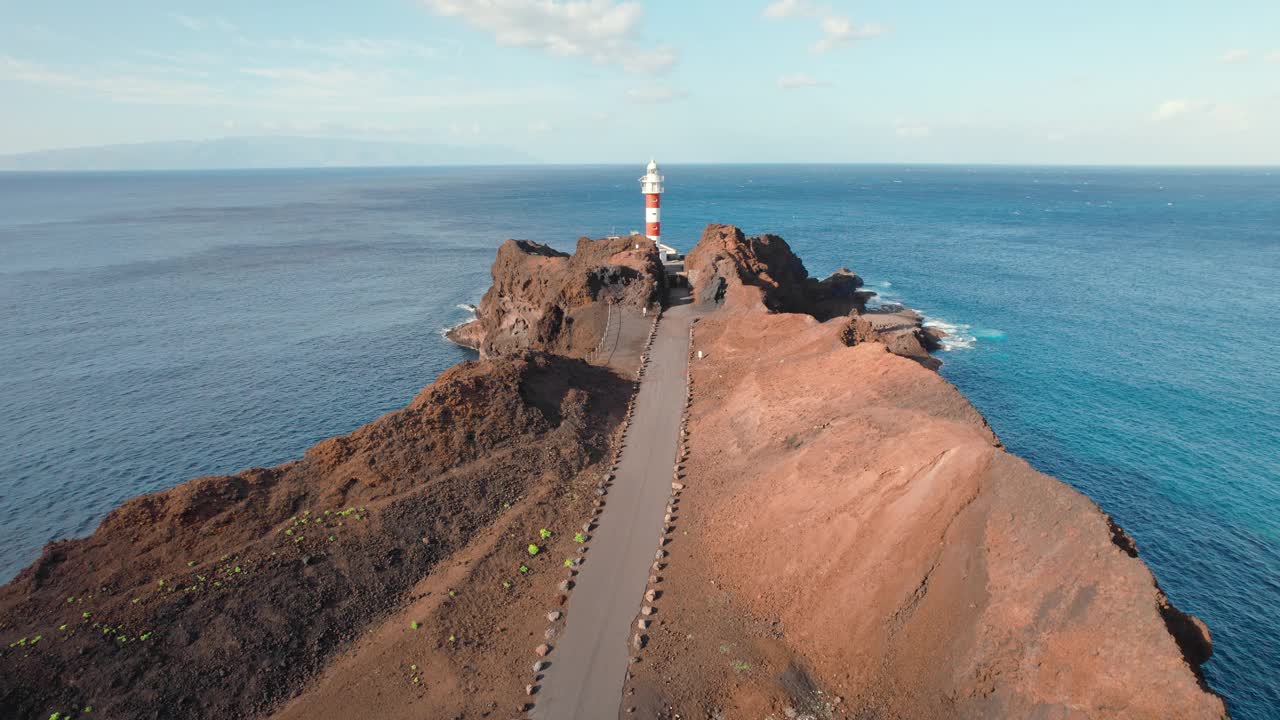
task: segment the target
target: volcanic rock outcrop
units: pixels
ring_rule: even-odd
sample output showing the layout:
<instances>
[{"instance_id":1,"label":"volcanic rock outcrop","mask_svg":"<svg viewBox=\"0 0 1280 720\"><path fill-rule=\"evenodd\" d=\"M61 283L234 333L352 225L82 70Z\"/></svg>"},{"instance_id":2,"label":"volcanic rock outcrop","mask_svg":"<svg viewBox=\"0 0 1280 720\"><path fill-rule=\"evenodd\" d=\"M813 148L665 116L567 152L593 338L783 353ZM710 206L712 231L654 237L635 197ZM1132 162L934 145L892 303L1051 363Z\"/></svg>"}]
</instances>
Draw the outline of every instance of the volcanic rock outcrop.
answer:
<instances>
[{"instance_id":1,"label":"volcanic rock outcrop","mask_svg":"<svg viewBox=\"0 0 1280 720\"><path fill-rule=\"evenodd\" d=\"M540 526L571 536L571 522L586 513L588 479L581 473L605 458L625 408L629 385L613 373L570 358L536 353L458 365L444 373L409 405L351 433L321 442L297 461L229 476L198 478L167 491L132 499L108 515L91 537L51 543L37 560L0 591L0 718L80 717L88 705L96 718L247 718L261 716L289 697L358 637L366 637L418 598L433 595L431 580L450 571L495 524L537 540ZM424 703L443 712L479 712L495 693L515 695L522 661L473 657L505 615L524 600L531 618L558 578L555 559L537 562L524 553L524 542L490 553L505 577L482 576L474 584L486 586L475 602L453 603L451 597L469 586L466 573L433 593L445 603L394 625L416 643L402 650L416 667L433 667L430 686L398 677L397 694L407 684ZM330 703L329 717L357 717L359 710ZM503 580L522 583L505 598L491 595ZM450 686L481 685L489 693L452 692ZM460 639L438 649L451 634Z\"/></svg>"},{"instance_id":2,"label":"volcanic rock outcrop","mask_svg":"<svg viewBox=\"0 0 1280 720\"><path fill-rule=\"evenodd\" d=\"M721 310L705 316L695 329L690 422L684 485L664 579L664 601L643 662L636 666L630 697L642 713L665 707L684 717L1031 718L1222 718L1223 701L1203 687L1198 672L1211 647L1204 625L1173 608L1125 536L1091 500L1005 451L980 414L945 379L923 367L914 348L899 358L898 334L884 335L861 315L818 322L803 267L776 237L745 240L737 229L712 226L689 258L694 294L722 298Z\"/></svg>"},{"instance_id":3,"label":"volcanic rock outcrop","mask_svg":"<svg viewBox=\"0 0 1280 720\"><path fill-rule=\"evenodd\" d=\"M869 310L866 303L876 294L862 289L862 278L844 267L822 281L810 277L802 261L782 238L775 235L747 236L735 226L711 224L707 227L699 243L686 257L686 272L699 302L719 305L729 298L732 306L752 308L759 304L770 311L808 314L822 321L840 317L847 318L840 337L848 345L870 341L881 342L893 353L910 358L932 370L942 364L929 353L940 348L944 333L924 326L922 317L910 308L887 306Z\"/></svg>"},{"instance_id":4,"label":"volcanic rock outcrop","mask_svg":"<svg viewBox=\"0 0 1280 720\"><path fill-rule=\"evenodd\" d=\"M627 310L637 313L644 307L655 307L662 301L665 284L663 267L655 244L647 238L637 236L596 240L581 237L572 256L545 245L522 240L508 240L500 246L492 270L493 284L479 304L475 322L454 329L449 336L456 342L476 348L484 358L516 354L533 348L573 357L584 357L597 347L610 324L609 313Z\"/></svg>"}]
</instances>

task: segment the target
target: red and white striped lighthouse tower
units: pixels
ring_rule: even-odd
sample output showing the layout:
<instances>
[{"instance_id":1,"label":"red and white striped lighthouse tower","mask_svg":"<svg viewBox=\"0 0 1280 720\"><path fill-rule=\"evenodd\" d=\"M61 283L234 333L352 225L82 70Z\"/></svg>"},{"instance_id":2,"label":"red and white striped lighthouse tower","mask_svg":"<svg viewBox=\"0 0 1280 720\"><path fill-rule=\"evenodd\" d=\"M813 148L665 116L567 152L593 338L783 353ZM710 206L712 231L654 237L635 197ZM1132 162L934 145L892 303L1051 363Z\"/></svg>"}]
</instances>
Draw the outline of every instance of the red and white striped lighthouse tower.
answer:
<instances>
[{"instance_id":1,"label":"red and white striped lighthouse tower","mask_svg":"<svg viewBox=\"0 0 1280 720\"><path fill-rule=\"evenodd\" d=\"M657 244L661 245L661 197L664 191L663 183L664 179L655 160L651 160L647 167L647 174L640 179L642 186L642 192L645 196L646 204L646 236Z\"/></svg>"}]
</instances>

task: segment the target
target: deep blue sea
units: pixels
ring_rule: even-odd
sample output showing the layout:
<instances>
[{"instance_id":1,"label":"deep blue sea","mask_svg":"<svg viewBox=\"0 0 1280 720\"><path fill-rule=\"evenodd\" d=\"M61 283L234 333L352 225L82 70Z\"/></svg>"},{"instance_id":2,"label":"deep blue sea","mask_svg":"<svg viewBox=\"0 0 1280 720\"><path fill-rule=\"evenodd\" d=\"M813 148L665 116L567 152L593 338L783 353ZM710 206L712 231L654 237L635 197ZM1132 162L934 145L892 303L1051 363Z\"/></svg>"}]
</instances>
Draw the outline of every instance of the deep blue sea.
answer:
<instances>
[{"instance_id":1,"label":"deep blue sea","mask_svg":"<svg viewBox=\"0 0 1280 720\"><path fill-rule=\"evenodd\" d=\"M512 236L572 249L575 238L641 230L644 217L635 166L0 175L0 580L7 580L51 539L86 534L121 500L196 476L280 463L324 437L344 433L406 402L445 368L469 355L441 339L440 330L464 320L488 284L488 268L498 243ZM941 371L976 404L1011 450L1091 496L1127 529L1175 603L1209 623L1217 652L1207 667L1210 684L1226 696L1237 719L1280 717L1280 356L1272 340L1280 313L1280 170L941 167L929 166L669 166L663 221L666 241L687 250L710 220L784 235L817 276L847 264L889 299L916 307L957 334Z\"/></svg>"}]
</instances>

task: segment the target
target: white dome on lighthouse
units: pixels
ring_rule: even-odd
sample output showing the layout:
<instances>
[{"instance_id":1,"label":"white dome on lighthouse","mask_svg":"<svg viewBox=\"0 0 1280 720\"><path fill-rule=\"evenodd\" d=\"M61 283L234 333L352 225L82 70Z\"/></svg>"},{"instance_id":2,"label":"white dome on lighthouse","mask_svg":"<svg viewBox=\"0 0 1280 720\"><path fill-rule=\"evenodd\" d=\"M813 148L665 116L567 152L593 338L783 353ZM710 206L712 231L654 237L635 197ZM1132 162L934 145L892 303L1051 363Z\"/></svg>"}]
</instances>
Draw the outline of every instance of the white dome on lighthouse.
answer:
<instances>
[{"instance_id":1,"label":"white dome on lighthouse","mask_svg":"<svg viewBox=\"0 0 1280 720\"><path fill-rule=\"evenodd\" d=\"M654 159L651 159L650 163L648 164L647 169L650 172L654 172L658 170L658 165Z\"/></svg>"}]
</instances>

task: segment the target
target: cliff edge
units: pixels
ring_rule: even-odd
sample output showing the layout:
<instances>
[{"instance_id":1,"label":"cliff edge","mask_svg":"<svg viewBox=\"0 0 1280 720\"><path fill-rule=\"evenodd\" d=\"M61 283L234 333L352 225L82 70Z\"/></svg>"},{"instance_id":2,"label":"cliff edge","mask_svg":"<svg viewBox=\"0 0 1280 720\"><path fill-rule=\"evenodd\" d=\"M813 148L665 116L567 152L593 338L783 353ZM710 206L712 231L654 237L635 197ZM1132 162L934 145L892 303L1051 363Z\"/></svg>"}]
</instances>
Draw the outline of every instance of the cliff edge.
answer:
<instances>
[{"instance_id":1,"label":"cliff edge","mask_svg":"<svg viewBox=\"0 0 1280 720\"><path fill-rule=\"evenodd\" d=\"M559 581L559 557L572 551L573 522L587 512L590 489L621 422L630 385L613 373L572 358L536 353L458 365L444 373L407 405L347 435L322 441L292 463L230 475L195 479L166 491L131 499L109 514L90 537L53 542L0 593L0 718L81 717L88 706L98 718L253 718L281 711L292 697L329 686L317 678L352 654L371 653L375 659L346 674L360 689L338 693L306 717L357 718L377 696L384 717L453 717L473 717L500 700L509 707L521 693L524 658L494 652L516 636L542 631L534 620ZM530 541L547 550L536 558L524 551Z\"/></svg>"},{"instance_id":2,"label":"cliff edge","mask_svg":"<svg viewBox=\"0 0 1280 720\"><path fill-rule=\"evenodd\" d=\"M572 357L585 357L597 349L612 324L610 313L629 312L638 315L644 308L656 308L662 301L665 287L664 272L656 245L646 237L634 236L593 240L581 237L573 254L567 254L542 244L521 240L508 240L499 247L491 272L493 282L477 307L475 321L451 330L449 337L455 342L478 350L483 358L517 354L529 349L540 349Z\"/></svg>"},{"instance_id":3,"label":"cliff edge","mask_svg":"<svg viewBox=\"0 0 1280 720\"><path fill-rule=\"evenodd\" d=\"M792 716L902 718L1221 718L1226 708L1198 676L1212 649L1204 624L1172 608L1129 539L1092 501L1004 450L982 417L963 396L902 343L902 327L880 334L861 308L823 321L801 261L775 236L747 239L735 227L711 226L688 258L694 296L722 306L695 326L691 372L693 391L676 536L664 574L663 614L629 690L642 713L669 706L685 716L761 717L782 710Z\"/></svg>"}]
</instances>

